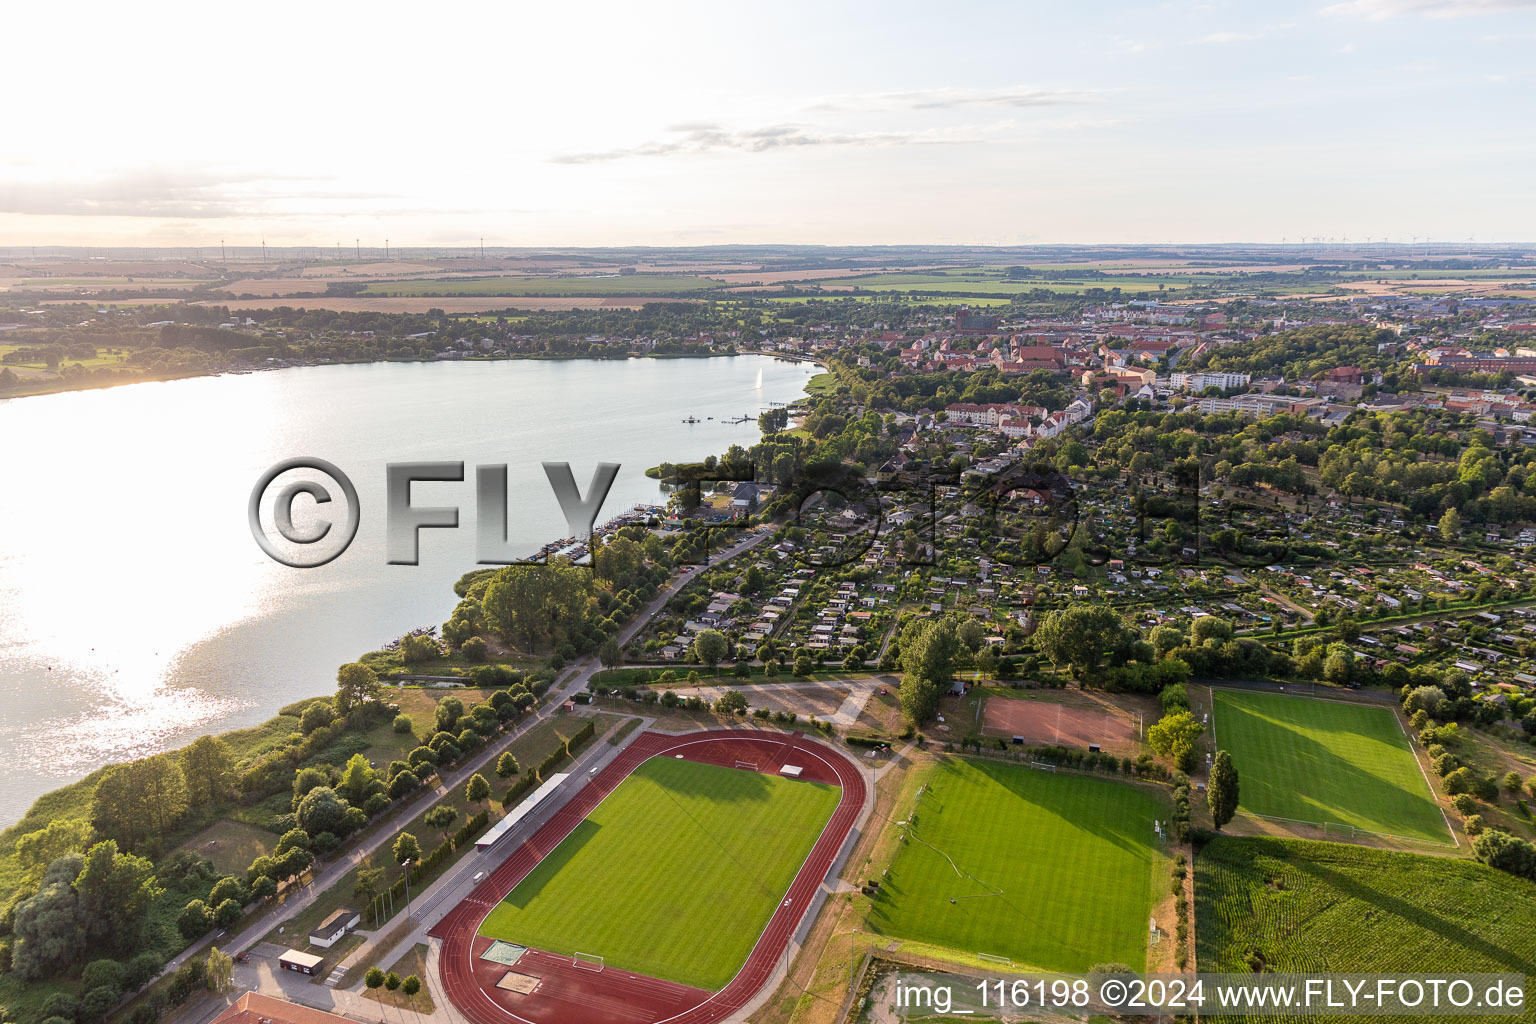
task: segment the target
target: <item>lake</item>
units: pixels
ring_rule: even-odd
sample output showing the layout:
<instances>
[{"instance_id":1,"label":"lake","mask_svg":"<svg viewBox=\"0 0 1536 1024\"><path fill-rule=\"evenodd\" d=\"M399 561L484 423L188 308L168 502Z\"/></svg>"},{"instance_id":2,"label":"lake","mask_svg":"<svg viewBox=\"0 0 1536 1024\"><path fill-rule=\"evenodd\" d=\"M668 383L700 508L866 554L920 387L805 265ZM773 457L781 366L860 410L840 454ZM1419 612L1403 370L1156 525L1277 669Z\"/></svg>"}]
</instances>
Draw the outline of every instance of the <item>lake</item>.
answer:
<instances>
[{"instance_id":1,"label":"lake","mask_svg":"<svg viewBox=\"0 0 1536 1024\"><path fill-rule=\"evenodd\" d=\"M295 368L0 401L6 482L0 494L0 680L0 826L15 822L37 796L103 765L183 745L198 735L257 724L291 701L332 691L336 667L413 629L444 622L456 604L451 583L475 564L475 465L506 463L509 476L509 540L529 554L570 532L540 463L567 461L584 496L598 461L622 464L597 522L663 495L644 470L663 461L692 461L758 440L757 414L774 402L793 402L818 366L757 356L680 359L386 363ZM262 554L247 525L246 503L266 468L296 455L318 457L339 466L356 485L362 517L356 539L338 559L315 569L288 568ZM385 564L385 464L406 461L463 461L465 481L414 484L412 504L460 507L460 528L420 531L420 565Z\"/></svg>"}]
</instances>

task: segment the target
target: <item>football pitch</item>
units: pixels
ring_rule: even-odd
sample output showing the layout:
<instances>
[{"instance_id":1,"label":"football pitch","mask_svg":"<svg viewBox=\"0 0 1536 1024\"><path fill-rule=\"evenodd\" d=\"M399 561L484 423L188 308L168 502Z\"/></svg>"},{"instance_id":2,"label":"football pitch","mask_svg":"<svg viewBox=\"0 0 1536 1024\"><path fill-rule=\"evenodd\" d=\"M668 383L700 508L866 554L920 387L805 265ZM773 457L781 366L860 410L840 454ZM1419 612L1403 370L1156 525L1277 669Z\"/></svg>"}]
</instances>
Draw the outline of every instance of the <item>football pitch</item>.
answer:
<instances>
[{"instance_id":1,"label":"football pitch","mask_svg":"<svg viewBox=\"0 0 1536 1024\"><path fill-rule=\"evenodd\" d=\"M969 955L988 954L1046 970L1081 971L1099 963L1123 962L1139 972L1146 964L1154 875L1166 886L1166 858L1153 830L1154 819L1167 821L1170 803L1148 790L1110 780L953 757L930 767L920 777L924 788L912 807L901 808L906 834L870 910L870 926L880 933L944 947Z\"/></svg>"},{"instance_id":2,"label":"football pitch","mask_svg":"<svg viewBox=\"0 0 1536 1024\"><path fill-rule=\"evenodd\" d=\"M1369 831L1446 844L1452 838L1403 731L1389 709L1262 692L1214 690L1216 745L1230 752L1240 777L1240 807L1250 812L1320 824L1335 823Z\"/></svg>"},{"instance_id":3,"label":"football pitch","mask_svg":"<svg viewBox=\"0 0 1536 1024\"><path fill-rule=\"evenodd\" d=\"M658 756L641 764L484 919L479 934L556 953L587 953L605 957L605 965L712 990L723 987L740 968L836 808L841 795L839 787Z\"/></svg>"}]
</instances>

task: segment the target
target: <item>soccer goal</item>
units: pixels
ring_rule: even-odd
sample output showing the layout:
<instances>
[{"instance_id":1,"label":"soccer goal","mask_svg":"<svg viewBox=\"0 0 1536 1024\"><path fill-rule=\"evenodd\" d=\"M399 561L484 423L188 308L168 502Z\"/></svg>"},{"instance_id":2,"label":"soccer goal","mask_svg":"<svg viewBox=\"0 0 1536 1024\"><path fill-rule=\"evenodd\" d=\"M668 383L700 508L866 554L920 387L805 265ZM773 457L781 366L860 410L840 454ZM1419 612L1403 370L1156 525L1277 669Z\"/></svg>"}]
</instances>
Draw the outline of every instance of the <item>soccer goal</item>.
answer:
<instances>
[{"instance_id":1,"label":"soccer goal","mask_svg":"<svg viewBox=\"0 0 1536 1024\"><path fill-rule=\"evenodd\" d=\"M753 771L758 771L758 763L753 761L748 761L738 759L734 761L734 768L739 769Z\"/></svg>"},{"instance_id":2,"label":"soccer goal","mask_svg":"<svg viewBox=\"0 0 1536 1024\"><path fill-rule=\"evenodd\" d=\"M982 953L976 953L978 959L984 962L1010 966L1012 965L1011 959L1005 956Z\"/></svg>"},{"instance_id":3,"label":"soccer goal","mask_svg":"<svg viewBox=\"0 0 1536 1024\"><path fill-rule=\"evenodd\" d=\"M600 955L577 952L573 954L573 966L601 973L604 969L604 957Z\"/></svg>"},{"instance_id":4,"label":"soccer goal","mask_svg":"<svg viewBox=\"0 0 1536 1024\"><path fill-rule=\"evenodd\" d=\"M1053 764L1035 761L1030 761L1030 767L1034 769L1055 773L1058 768Z\"/></svg>"}]
</instances>

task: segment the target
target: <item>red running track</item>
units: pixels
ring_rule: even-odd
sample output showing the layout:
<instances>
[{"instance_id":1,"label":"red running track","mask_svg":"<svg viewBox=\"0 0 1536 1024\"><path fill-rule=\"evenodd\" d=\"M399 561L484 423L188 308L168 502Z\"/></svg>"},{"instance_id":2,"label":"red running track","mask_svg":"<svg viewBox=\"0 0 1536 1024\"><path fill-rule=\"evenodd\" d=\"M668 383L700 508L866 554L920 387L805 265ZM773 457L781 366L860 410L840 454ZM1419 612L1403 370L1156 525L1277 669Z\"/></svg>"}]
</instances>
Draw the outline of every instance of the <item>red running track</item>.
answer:
<instances>
[{"instance_id":1,"label":"red running track","mask_svg":"<svg viewBox=\"0 0 1536 1024\"><path fill-rule=\"evenodd\" d=\"M487 877L429 933L442 940L440 979L451 1002L473 1024L702 1024L719 1020L740 1009L767 983L861 811L867 789L858 767L845 756L802 735L736 729L707 731L675 736L647 732L638 737ZM509 970L539 978L538 989L523 996L494 987L508 968L479 958L491 940L476 935L481 922L591 811L639 765L653 756L680 755L690 760L733 767L738 760L757 763L759 771L775 775L786 762L801 766L804 778L841 786L842 795L837 807L736 977L715 993L609 967L599 972L573 965L570 959L531 949Z\"/></svg>"}]
</instances>

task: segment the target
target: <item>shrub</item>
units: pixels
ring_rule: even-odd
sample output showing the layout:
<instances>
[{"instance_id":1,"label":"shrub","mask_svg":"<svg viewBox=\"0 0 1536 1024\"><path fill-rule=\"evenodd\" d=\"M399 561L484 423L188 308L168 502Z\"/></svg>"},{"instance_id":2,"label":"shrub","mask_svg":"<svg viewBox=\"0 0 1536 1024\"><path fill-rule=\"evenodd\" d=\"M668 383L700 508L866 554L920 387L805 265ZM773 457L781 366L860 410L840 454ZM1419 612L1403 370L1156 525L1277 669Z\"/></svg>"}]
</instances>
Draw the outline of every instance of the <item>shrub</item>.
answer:
<instances>
[{"instance_id":1,"label":"shrub","mask_svg":"<svg viewBox=\"0 0 1536 1024\"><path fill-rule=\"evenodd\" d=\"M1472 836L1478 836L1482 834L1485 828L1484 820L1481 815L1473 814L1464 819L1464 830L1467 835Z\"/></svg>"},{"instance_id":2,"label":"shrub","mask_svg":"<svg viewBox=\"0 0 1536 1024\"><path fill-rule=\"evenodd\" d=\"M120 991L126 983L126 966L119 961L111 959L99 959L91 962L83 969L80 979L80 986L83 991L93 990L99 987L108 986Z\"/></svg>"},{"instance_id":3,"label":"shrub","mask_svg":"<svg viewBox=\"0 0 1536 1024\"><path fill-rule=\"evenodd\" d=\"M413 722L410 716L402 713L397 715L393 721L393 731L398 734L404 734L412 732L414 727Z\"/></svg>"},{"instance_id":4,"label":"shrub","mask_svg":"<svg viewBox=\"0 0 1536 1024\"><path fill-rule=\"evenodd\" d=\"M57 992L48 996L43 1002L41 1011L44 1017L53 1018L63 1018L72 1022L79 1017L79 1005L75 997L67 993Z\"/></svg>"},{"instance_id":5,"label":"shrub","mask_svg":"<svg viewBox=\"0 0 1536 1024\"><path fill-rule=\"evenodd\" d=\"M1476 802L1470 794L1462 793L1455 796L1452 800L1453 805L1457 812L1464 817L1472 815L1476 808Z\"/></svg>"},{"instance_id":6,"label":"shrub","mask_svg":"<svg viewBox=\"0 0 1536 1024\"><path fill-rule=\"evenodd\" d=\"M98 1021L104 1019L121 999L121 989L108 984L87 989L81 1000L81 1020Z\"/></svg>"}]
</instances>

